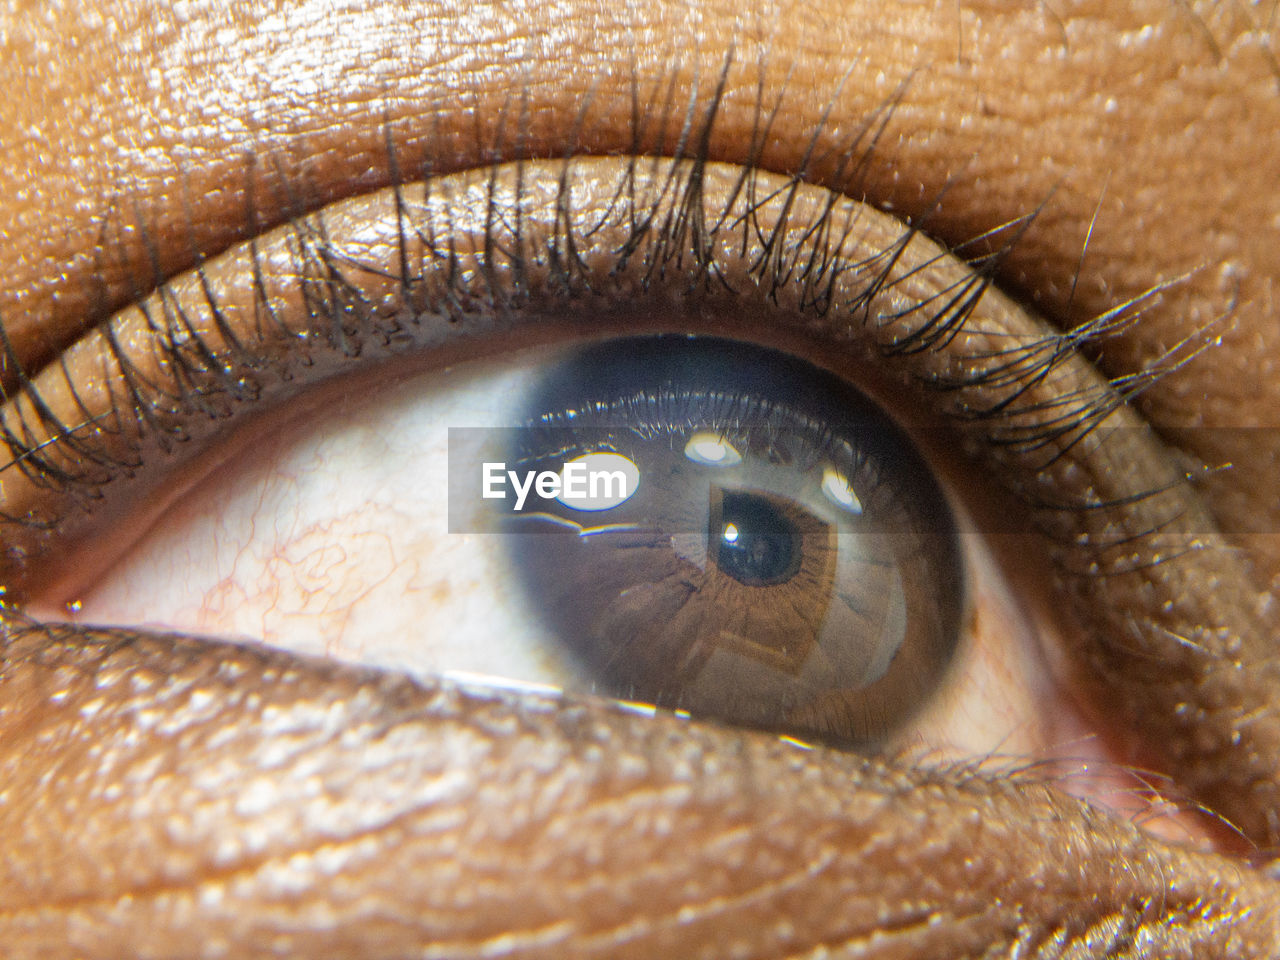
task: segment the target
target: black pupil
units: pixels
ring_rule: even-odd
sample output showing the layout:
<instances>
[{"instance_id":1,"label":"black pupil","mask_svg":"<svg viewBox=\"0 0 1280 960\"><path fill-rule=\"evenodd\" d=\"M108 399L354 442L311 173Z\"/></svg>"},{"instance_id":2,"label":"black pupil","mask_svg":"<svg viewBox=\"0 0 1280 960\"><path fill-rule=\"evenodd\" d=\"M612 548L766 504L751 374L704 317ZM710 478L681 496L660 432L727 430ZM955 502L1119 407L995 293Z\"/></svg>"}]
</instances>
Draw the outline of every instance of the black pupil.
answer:
<instances>
[{"instance_id":1,"label":"black pupil","mask_svg":"<svg viewBox=\"0 0 1280 960\"><path fill-rule=\"evenodd\" d=\"M765 499L758 495L724 492L719 525L717 563L723 571L743 584L757 586L776 584L789 579L795 573L798 534L794 526Z\"/></svg>"}]
</instances>

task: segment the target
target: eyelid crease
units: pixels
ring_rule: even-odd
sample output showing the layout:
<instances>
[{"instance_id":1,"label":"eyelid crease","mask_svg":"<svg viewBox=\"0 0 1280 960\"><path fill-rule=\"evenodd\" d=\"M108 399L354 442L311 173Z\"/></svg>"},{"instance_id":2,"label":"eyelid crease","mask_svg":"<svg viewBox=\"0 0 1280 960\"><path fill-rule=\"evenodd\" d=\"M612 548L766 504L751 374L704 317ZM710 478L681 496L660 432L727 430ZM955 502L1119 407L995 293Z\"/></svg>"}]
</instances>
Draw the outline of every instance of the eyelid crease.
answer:
<instances>
[{"instance_id":1,"label":"eyelid crease","mask_svg":"<svg viewBox=\"0 0 1280 960\"><path fill-rule=\"evenodd\" d=\"M589 333L593 313L658 306L685 318L724 307L752 310L861 354L914 383L923 402L948 419L1035 515L1059 576L1056 586L1089 628L1079 647L1064 651L1078 683L1148 742L1193 794L1221 811L1263 846L1280 839L1267 812L1280 800L1280 722L1271 710L1278 684L1266 656L1271 624L1245 569L1219 539L1194 490L1116 390L1079 355L1079 348L1131 321L1143 304L1130 303L1074 330L1057 334L989 286L990 257L977 272L918 232L871 208L802 182L755 169L687 160L588 158L497 165L343 201L251 241L168 283L85 336L0 410L0 429L13 461L0 471L6 549L0 570L12 600L19 602L56 545L87 533L122 495L136 497L165 465L176 470L241 411L280 401L355 364L470 341L566 316Z\"/></svg>"}]
</instances>

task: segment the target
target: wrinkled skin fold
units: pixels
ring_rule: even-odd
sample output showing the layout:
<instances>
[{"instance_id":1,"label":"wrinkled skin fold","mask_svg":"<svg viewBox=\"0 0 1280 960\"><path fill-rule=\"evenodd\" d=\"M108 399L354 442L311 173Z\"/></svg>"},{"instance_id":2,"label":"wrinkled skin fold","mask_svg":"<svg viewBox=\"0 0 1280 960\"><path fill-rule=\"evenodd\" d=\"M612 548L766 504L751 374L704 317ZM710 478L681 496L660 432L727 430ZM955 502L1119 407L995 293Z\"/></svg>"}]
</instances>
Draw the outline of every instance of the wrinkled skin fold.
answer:
<instances>
[{"instance_id":1,"label":"wrinkled skin fold","mask_svg":"<svg viewBox=\"0 0 1280 960\"><path fill-rule=\"evenodd\" d=\"M195 956L230 950L236 956L384 957L417 956L619 957L752 955L804 956L823 946L837 956L1269 956L1279 949L1273 884L1227 859L1166 847L1029 777L993 778L965 770L943 773L795 747L778 739L583 704L491 697L276 653L165 636L34 631L8 644L0 696L9 748L3 774L9 801L3 808L5 909L0 924L10 956ZM33 815L60 830L26 830Z\"/></svg>"}]
</instances>

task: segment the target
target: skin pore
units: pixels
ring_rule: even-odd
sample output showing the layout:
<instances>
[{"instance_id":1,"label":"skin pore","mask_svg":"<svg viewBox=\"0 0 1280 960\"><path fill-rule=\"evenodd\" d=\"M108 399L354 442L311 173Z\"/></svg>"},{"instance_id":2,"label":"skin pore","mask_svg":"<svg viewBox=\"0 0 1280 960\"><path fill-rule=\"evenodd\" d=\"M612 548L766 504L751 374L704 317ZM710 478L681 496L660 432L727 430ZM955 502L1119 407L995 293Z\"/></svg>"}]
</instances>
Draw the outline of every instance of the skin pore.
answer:
<instances>
[{"instance_id":1,"label":"skin pore","mask_svg":"<svg viewBox=\"0 0 1280 960\"><path fill-rule=\"evenodd\" d=\"M1249 679L1217 686L1189 723L1228 745L1170 750L1161 761L1230 815L1262 854L1248 862L1164 844L1026 774L991 777L789 747L773 738L576 702L471 698L453 689L270 651L123 632L29 631L5 642L0 690L0 940L14 956L723 956L1026 956L1273 956L1279 951L1280 895L1263 862L1275 843L1276 753L1268 704L1266 608L1280 569L1273 430L1280 399L1272 280L1280 266L1280 102L1266 5L872 3L718 5L710 3L295 3L14 4L0 15L7 97L0 105L0 313L16 360L34 371L106 314L138 298L139 277L170 277L287 217L262 198L285 195L308 210L389 184L388 130L401 168L440 175L514 158L675 151L689 99L707 101L723 74L724 94L704 154L839 189L849 181L839 162L862 126L894 104L856 192L952 245L1042 208L998 268L997 283L1065 329L1168 282L1144 307L1141 321L1091 348L1090 358L1110 378L1145 369L1189 337L1216 341L1197 359L1145 388L1134 409L1199 463L1233 465L1198 484L1199 503L1225 531L1260 636L1187 640ZM145 232L104 227L111 204L124 203ZM762 146L753 148L761 107L786 97ZM1121 674L1128 660L1088 661Z\"/></svg>"}]
</instances>

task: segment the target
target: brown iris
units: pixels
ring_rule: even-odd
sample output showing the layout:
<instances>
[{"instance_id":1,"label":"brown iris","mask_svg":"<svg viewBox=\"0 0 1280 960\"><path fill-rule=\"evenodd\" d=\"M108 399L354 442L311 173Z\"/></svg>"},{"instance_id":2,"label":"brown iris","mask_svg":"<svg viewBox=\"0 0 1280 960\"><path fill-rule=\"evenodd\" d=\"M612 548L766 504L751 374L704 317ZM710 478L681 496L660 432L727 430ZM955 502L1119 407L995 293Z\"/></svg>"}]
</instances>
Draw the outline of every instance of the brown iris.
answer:
<instances>
[{"instance_id":1,"label":"brown iris","mask_svg":"<svg viewBox=\"0 0 1280 960\"><path fill-rule=\"evenodd\" d=\"M923 705L942 677L954 647L962 597L954 525L936 482L905 436L864 396L826 371L762 348L711 338L656 337L611 341L590 348L550 374L510 458L522 472L565 475L565 465L604 453L635 468L633 488L603 504L532 491L520 510L503 506L503 530L512 533L512 558L531 608L580 664L584 684L599 693L804 737L857 745L879 741Z\"/></svg>"}]
</instances>

